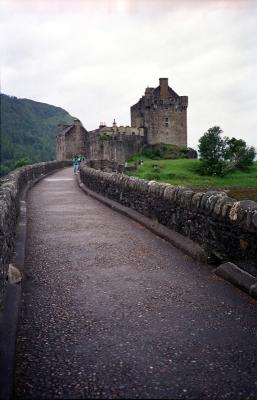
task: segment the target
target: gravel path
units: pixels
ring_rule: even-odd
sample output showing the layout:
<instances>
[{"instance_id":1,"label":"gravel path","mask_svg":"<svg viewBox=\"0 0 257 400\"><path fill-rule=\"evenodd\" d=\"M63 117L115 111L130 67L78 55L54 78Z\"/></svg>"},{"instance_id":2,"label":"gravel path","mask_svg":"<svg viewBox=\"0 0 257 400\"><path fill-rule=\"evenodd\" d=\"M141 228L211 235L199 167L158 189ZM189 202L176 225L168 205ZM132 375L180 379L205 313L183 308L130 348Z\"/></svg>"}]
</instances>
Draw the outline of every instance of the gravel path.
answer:
<instances>
[{"instance_id":1,"label":"gravel path","mask_svg":"<svg viewBox=\"0 0 257 400\"><path fill-rule=\"evenodd\" d=\"M223 280L213 275L210 267L196 262L138 224L85 195L78 187L70 169L65 169L50 176L39 183L30 191L28 202L28 233L25 272L17 347L15 399L34 398L40 399L122 398L217 399L257 399L257 348L256 344L257 322L257 303L250 297Z\"/></svg>"}]
</instances>

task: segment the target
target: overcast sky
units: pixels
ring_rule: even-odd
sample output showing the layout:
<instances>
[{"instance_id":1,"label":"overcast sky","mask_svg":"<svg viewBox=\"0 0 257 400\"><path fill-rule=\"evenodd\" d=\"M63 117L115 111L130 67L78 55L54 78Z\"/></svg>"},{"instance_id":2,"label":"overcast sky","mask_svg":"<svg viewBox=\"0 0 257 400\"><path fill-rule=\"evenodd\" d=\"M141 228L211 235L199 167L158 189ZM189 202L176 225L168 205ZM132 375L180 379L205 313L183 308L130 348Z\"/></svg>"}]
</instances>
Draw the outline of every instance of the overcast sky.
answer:
<instances>
[{"instance_id":1,"label":"overcast sky","mask_svg":"<svg viewBox=\"0 0 257 400\"><path fill-rule=\"evenodd\" d=\"M241 138L257 148L257 0L208 1L136 0L0 0L0 22L1 88L3 93L47 103L65 108L71 115L78 117L88 130L96 128L102 120L110 125L115 117L119 125L130 125L130 106L138 101L147 86L157 87L160 77L168 77L170 86L180 95L189 96L188 117L188 141L190 146L197 147L199 137L211 126L219 125L227 136Z\"/></svg>"}]
</instances>

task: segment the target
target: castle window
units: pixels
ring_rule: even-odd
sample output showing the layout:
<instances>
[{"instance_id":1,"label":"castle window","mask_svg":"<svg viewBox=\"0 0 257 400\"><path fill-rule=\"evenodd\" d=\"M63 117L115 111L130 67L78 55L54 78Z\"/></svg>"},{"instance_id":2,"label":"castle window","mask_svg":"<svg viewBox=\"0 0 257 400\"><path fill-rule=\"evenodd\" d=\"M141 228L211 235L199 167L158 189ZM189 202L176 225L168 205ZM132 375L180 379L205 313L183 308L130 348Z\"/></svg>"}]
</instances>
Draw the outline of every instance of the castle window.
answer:
<instances>
[{"instance_id":1,"label":"castle window","mask_svg":"<svg viewBox=\"0 0 257 400\"><path fill-rule=\"evenodd\" d=\"M169 122L168 124L169 120L168 117L165 117L165 127L168 127L169 126Z\"/></svg>"},{"instance_id":2,"label":"castle window","mask_svg":"<svg viewBox=\"0 0 257 400\"><path fill-rule=\"evenodd\" d=\"M168 127L169 126L167 121L165 124L165 127Z\"/></svg>"}]
</instances>

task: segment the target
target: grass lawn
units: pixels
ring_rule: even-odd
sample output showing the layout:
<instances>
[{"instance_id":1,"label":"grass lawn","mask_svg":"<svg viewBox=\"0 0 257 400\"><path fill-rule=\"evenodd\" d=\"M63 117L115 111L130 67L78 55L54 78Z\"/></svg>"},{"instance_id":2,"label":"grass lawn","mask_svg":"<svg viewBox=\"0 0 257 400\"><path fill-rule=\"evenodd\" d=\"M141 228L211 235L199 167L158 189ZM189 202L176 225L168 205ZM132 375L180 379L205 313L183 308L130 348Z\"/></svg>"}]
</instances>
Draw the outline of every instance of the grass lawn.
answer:
<instances>
[{"instance_id":1,"label":"grass lawn","mask_svg":"<svg viewBox=\"0 0 257 400\"><path fill-rule=\"evenodd\" d=\"M208 176L201 176L196 173L194 169L200 161L198 160L187 159L165 160L155 160L144 157L139 158L144 160L144 164L138 167L137 171L128 174L148 180L154 180L158 181L186 187L195 187L199 186L204 187L214 187L218 188L225 187L256 187L257 191L257 162L254 162L253 166L246 172L240 171L235 171L224 177ZM133 165L136 159L129 161L129 165Z\"/></svg>"}]
</instances>

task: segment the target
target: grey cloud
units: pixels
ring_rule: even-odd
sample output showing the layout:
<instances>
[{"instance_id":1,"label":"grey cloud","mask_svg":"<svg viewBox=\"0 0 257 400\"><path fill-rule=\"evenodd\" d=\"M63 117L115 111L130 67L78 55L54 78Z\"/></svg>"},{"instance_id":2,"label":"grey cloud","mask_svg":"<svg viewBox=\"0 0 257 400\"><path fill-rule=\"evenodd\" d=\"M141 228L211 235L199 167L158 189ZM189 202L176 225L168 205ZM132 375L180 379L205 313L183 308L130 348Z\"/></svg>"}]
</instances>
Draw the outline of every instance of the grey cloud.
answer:
<instances>
[{"instance_id":1,"label":"grey cloud","mask_svg":"<svg viewBox=\"0 0 257 400\"><path fill-rule=\"evenodd\" d=\"M115 116L120 124L130 124L129 107L143 95L146 86L158 86L158 77L165 76L169 77L171 86L180 94L189 96L188 122L189 144L196 146L200 135L214 124L221 125L227 135L236 132L251 144L256 144L256 118L255 114L257 85L255 74L257 63L256 41L257 33L257 7L249 9L249 3L228 9L227 2L219 1L219 7L207 6L202 2L198 2L196 7L187 7L188 3L178 7L157 7L153 2L145 9L141 1L133 7L126 6L119 11L114 2L109 7L80 7L78 2L67 4L62 9L57 1L53 7L50 2L41 2L41 8L34 6L18 7L7 1L0 4L3 12L1 41L0 45L3 56L2 73L2 88L4 92L21 97L26 97L60 106L81 119L87 129L94 129L102 119L109 124Z\"/></svg>"}]
</instances>

